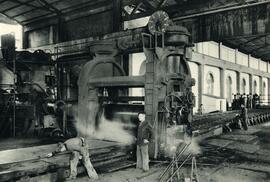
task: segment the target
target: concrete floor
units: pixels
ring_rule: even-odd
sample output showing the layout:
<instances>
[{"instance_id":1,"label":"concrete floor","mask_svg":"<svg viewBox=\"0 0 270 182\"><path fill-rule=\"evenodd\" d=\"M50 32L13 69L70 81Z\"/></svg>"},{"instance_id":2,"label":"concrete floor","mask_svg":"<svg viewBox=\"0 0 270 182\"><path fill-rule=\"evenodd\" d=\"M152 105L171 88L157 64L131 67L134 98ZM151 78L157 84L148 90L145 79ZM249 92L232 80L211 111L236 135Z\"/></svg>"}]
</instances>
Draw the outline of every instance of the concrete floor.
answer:
<instances>
[{"instance_id":1,"label":"concrete floor","mask_svg":"<svg viewBox=\"0 0 270 182\"><path fill-rule=\"evenodd\" d=\"M222 164L217 166L209 167L198 166L198 170L199 180L202 182L261 182L270 182L270 177L268 172L261 172L259 169L263 169L269 168L270 166L259 167L257 171L250 170L246 169L242 169L238 166L229 164ZM167 166L152 165L149 172L145 173L140 170L133 168L131 168L119 171L106 174L99 174L99 180L96 180L96 182L154 182L158 181L158 177L161 173ZM190 166L185 166L181 171L187 178L190 173ZM88 177L84 176L85 177L79 177L75 180L72 181L76 182L79 181L83 182L90 181ZM242 166L243 168L251 165L247 163L243 163Z\"/></svg>"}]
</instances>

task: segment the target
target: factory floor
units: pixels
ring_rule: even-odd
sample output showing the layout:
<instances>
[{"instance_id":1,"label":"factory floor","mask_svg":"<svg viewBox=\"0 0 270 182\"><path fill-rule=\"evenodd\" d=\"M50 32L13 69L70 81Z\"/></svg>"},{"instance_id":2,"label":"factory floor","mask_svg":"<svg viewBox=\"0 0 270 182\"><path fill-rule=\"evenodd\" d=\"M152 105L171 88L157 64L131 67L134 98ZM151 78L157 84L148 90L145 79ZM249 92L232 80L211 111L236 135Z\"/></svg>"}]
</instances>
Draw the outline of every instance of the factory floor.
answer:
<instances>
[{"instance_id":1,"label":"factory floor","mask_svg":"<svg viewBox=\"0 0 270 182\"><path fill-rule=\"evenodd\" d=\"M248 131L240 130L236 130L230 133L221 134L221 135L208 138L200 142L198 146L201 154L196 155L198 170L198 174L200 181L211 182L226 182L230 181L235 182L266 182L270 181L270 145L269 141L270 135L270 122L255 126L250 127ZM11 169L16 171L27 168L31 171L36 169L35 165L39 165L48 167L49 163L55 163L67 166L64 161L68 162L68 156L60 155L55 159L37 159L36 163L24 162L14 168L7 167L6 163L12 163L22 160L27 160L31 159L42 154L46 154L55 148L54 144L37 146L42 142L46 143L46 139L42 141L35 139L22 140L16 139L10 139L6 140L0 141L0 163L0 172L3 176L3 172L1 169L5 169L8 173ZM168 164L164 161L152 161L150 167L150 171L145 173L133 167L113 172L102 172L99 176L101 177L95 182L152 182L157 181L158 176L162 173ZM96 147L101 145L105 148L115 145L109 142L101 141L91 141L92 147ZM187 164L181 169L180 174L182 174L186 177L190 176L191 166L189 160ZM75 181L89 181L85 174L80 174ZM39 178L39 181L51 181L47 178ZM98 160L97 156L91 158L92 161ZM21 148L21 146L25 146L29 146L26 148ZM11 155L13 151L15 155ZM58 158L60 162L57 162ZM94 152L99 152L98 150Z\"/></svg>"},{"instance_id":2,"label":"factory floor","mask_svg":"<svg viewBox=\"0 0 270 182\"><path fill-rule=\"evenodd\" d=\"M256 182L270 182L270 165L258 165L257 163L251 164L257 167L253 169L250 169L251 165L250 163L244 163L237 165L228 164L224 163L216 166L211 166L207 167L198 165L198 176L200 182ZM94 182L154 182L158 181L158 177L161 173L166 167L166 165L153 164L151 167L149 172L143 172L139 169L131 168L115 172L104 174L99 174L99 179ZM190 166L186 166L181 170L187 179L190 174ZM85 177L79 177L73 182L85 182L90 181L88 177L84 176Z\"/></svg>"},{"instance_id":3,"label":"factory floor","mask_svg":"<svg viewBox=\"0 0 270 182\"><path fill-rule=\"evenodd\" d=\"M197 161L199 181L204 182L229 182L227 181L236 182L270 182L270 145L269 141L270 133L270 123L265 123L265 124L249 128L249 131L237 130L230 133L224 134L206 139L200 143L201 153L196 157ZM110 173L99 174L100 178L95 182L153 182L157 181L158 177L165 169L167 164L164 162L152 162L149 172L143 172L134 167ZM190 162L181 169L180 174L183 174L186 178L190 176L191 168ZM80 177L73 181L90 181L86 176Z\"/></svg>"}]
</instances>

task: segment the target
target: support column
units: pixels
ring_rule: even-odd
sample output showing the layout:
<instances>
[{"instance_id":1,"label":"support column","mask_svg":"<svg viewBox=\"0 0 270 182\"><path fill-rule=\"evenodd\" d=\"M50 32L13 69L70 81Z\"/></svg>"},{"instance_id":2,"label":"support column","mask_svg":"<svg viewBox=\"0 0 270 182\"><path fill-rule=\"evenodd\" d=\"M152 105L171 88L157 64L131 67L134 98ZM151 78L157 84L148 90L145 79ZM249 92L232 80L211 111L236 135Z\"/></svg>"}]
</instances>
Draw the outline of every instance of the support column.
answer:
<instances>
[{"instance_id":1,"label":"support column","mask_svg":"<svg viewBox=\"0 0 270 182\"><path fill-rule=\"evenodd\" d=\"M263 87L262 76L259 76L259 95L262 95L263 93Z\"/></svg>"},{"instance_id":2,"label":"support column","mask_svg":"<svg viewBox=\"0 0 270 182\"><path fill-rule=\"evenodd\" d=\"M130 76L134 75L133 74L133 63L132 65L133 61L133 54L129 54L128 57L127 61L125 61L129 63L127 63L128 65L128 72L126 74ZM133 96L133 91L132 93L133 89L134 88L129 88L128 91L130 96Z\"/></svg>"},{"instance_id":3,"label":"support column","mask_svg":"<svg viewBox=\"0 0 270 182\"><path fill-rule=\"evenodd\" d=\"M248 58L248 67L251 67L250 63L250 59L251 55L249 53Z\"/></svg>"},{"instance_id":4,"label":"support column","mask_svg":"<svg viewBox=\"0 0 270 182\"><path fill-rule=\"evenodd\" d=\"M228 110L226 108L226 101L224 100L225 98L225 70L224 68L220 68L220 98L223 100L220 100L220 111L224 111Z\"/></svg>"},{"instance_id":5,"label":"support column","mask_svg":"<svg viewBox=\"0 0 270 182\"><path fill-rule=\"evenodd\" d=\"M225 97L225 69L224 68L220 68L220 96L223 100Z\"/></svg>"},{"instance_id":6,"label":"support column","mask_svg":"<svg viewBox=\"0 0 270 182\"><path fill-rule=\"evenodd\" d=\"M121 0L113 0L113 25L112 29L113 27L113 32L117 32L122 30L123 28L122 15Z\"/></svg>"},{"instance_id":7,"label":"support column","mask_svg":"<svg viewBox=\"0 0 270 182\"><path fill-rule=\"evenodd\" d=\"M240 87L241 84L240 79L240 72L238 71L236 71L236 89L237 93L240 93L241 92Z\"/></svg>"},{"instance_id":8,"label":"support column","mask_svg":"<svg viewBox=\"0 0 270 182\"><path fill-rule=\"evenodd\" d=\"M253 74L249 74L249 92L251 93L248 93L253 95L254 94L253 91Z\"/></svg>"},{"instance_id":9,"label":"support column","mask_svg":"<svg viewBox=\"0 0 270 182\"><path fill-rule=\"evenodd\" d=\"M267 98L268 98L267 102L269 106L270 102L270 78L267 78L268 84L268 94L267 92L268 96Z\"/></svg>"},{"instance_id":10,"label":"support column","mask_svg":"<svg viewBox=\"0 0 270 182\"><path fill-rule=\"evenodd\" d=\"M204 66L205 66L204 64L200 64L199 66L198 64L198 109L202 103L202 97L204 90Z\"/></svg>"},{"instance_id":11,"label":"support column","mask_svg":"<svg viewBox=\"0 0 270 182\"><path fill-rule=\"evenodd\" d=\"M222 42L220 42L219 45L219 53L218 58L221 59L222 49Z\"/></svg>"},{"instance_id":12,"label":"support column","mask_svg":"<svg viewBox=\"0 0 270 182\"><path fill-rule=\"evenodd\" d=\"M49 44L54 44L55 43L54 40L55 39L54 36L54 29L52 25L51 25L49 29Z\"/></svg>"},{"instance_id":13,"label":"support column","mask_svg":"<svg viewBox=\"0 0 270 182\"><path fill-rule=\"evenodd\" d=\"M238 64L238 49L235 49L235 64Z\"/></svg>"},{"instance_id":14,"label":"support column","mask_svg":"<svg viewBox=\"0 0 270 182\"><path fill-rule=\"evenodd\" d=\"M25 29L23 25L22 32L22 44L23 42L22 48L25 49L29 47L28 40L28 32L25 32Z\"/></svg>"}]
</instances>

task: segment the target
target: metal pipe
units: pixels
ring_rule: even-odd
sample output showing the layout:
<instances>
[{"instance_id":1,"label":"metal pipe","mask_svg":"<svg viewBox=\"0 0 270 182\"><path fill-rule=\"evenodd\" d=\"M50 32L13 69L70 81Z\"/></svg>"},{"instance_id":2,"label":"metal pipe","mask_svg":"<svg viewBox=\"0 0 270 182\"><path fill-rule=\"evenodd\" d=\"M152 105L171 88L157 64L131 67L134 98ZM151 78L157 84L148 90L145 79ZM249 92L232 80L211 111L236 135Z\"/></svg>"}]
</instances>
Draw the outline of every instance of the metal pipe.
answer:
<instances>
[{"instance_id":1,"label":"metal pipe","mask_svg":"<svg viewBox=\"0 0 270 182\"><path fill-rule=\"evenodd\" d=\"M232 10L238 10L236 9L246 8L254 6L261 5L265 4L270 3L270 1L268 0L267 1L259 2L251 4L242 5L233 7L230 7L226 8L222 7L218 9L210 11L207 11L203 12L190 15L182 16L183 17L172 18L173 21L175 21L187 19L196 17L201 16L213 14L217 13L224 12Z\"/></svg>"}]
</instances>

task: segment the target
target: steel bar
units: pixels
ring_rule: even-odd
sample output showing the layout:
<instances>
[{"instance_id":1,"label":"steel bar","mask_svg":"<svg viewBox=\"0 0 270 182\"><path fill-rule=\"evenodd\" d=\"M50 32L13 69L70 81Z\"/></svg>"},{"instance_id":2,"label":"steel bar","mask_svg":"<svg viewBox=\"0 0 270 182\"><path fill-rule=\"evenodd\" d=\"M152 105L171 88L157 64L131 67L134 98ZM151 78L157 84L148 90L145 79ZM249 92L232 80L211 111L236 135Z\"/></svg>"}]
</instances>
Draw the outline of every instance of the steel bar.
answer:
<instances>
[{"instance_id":1,"label":"steel bar","mask_svg":"<svg viewBox=\"0 0 270 182\"><path fill-rule=\"evenodd\" d=\"M143 76L118 76L116 77L107 77L91 79L87 84L89 85L87 86L102 87L144 87L145 81L145 77Z\"/></svg>"},{"instance_id":2,"label":"steel bar","mask_svg":"<svg viewBox=\"0 0 270 182\"><path fill-rule=\"evenodd\" d=\"M192 154L190 153L185 159L179 167L175 170L171 176L172 177L168 177L170 178L165 182L170 182L168 181L172 180L173 177L177 172L185 163L190 157Z\"/></svg>"},{"instance_id":3,"label":"steel bar","mask_svg":"<svg viewBox=\"0 0 270 182\"><path fill-rule=\"evenodd\" d=\"M174 18L171 20L175 21L178 21L186 19L193 18L197 17L202 16L213 14L224 12L232 10L235 10L243 8L253 7L254 6L266 4L270 3L270 0L268 0L264 1L250 4L241 5L232 7L216 9L217 10L207 11L203 12L190 15L183 16L181 17Z\"/></svg>"},{"instance_id":4,"label":"steel bar","mask_svg":"<svg viewBox=\"0 0 270 182\"><path fill-rule=\"evenodd\" d=\"M159 181L162 180L162 179L168 170L169 171L171 169L175 162L178 162L181 156L188 147L190 144L191 143L187 144L186 144L182 150L178 154L176 158L173 159L175 160L172 160L165 170L163 172L159 177Z\"/></svg>"}]
</instances>

